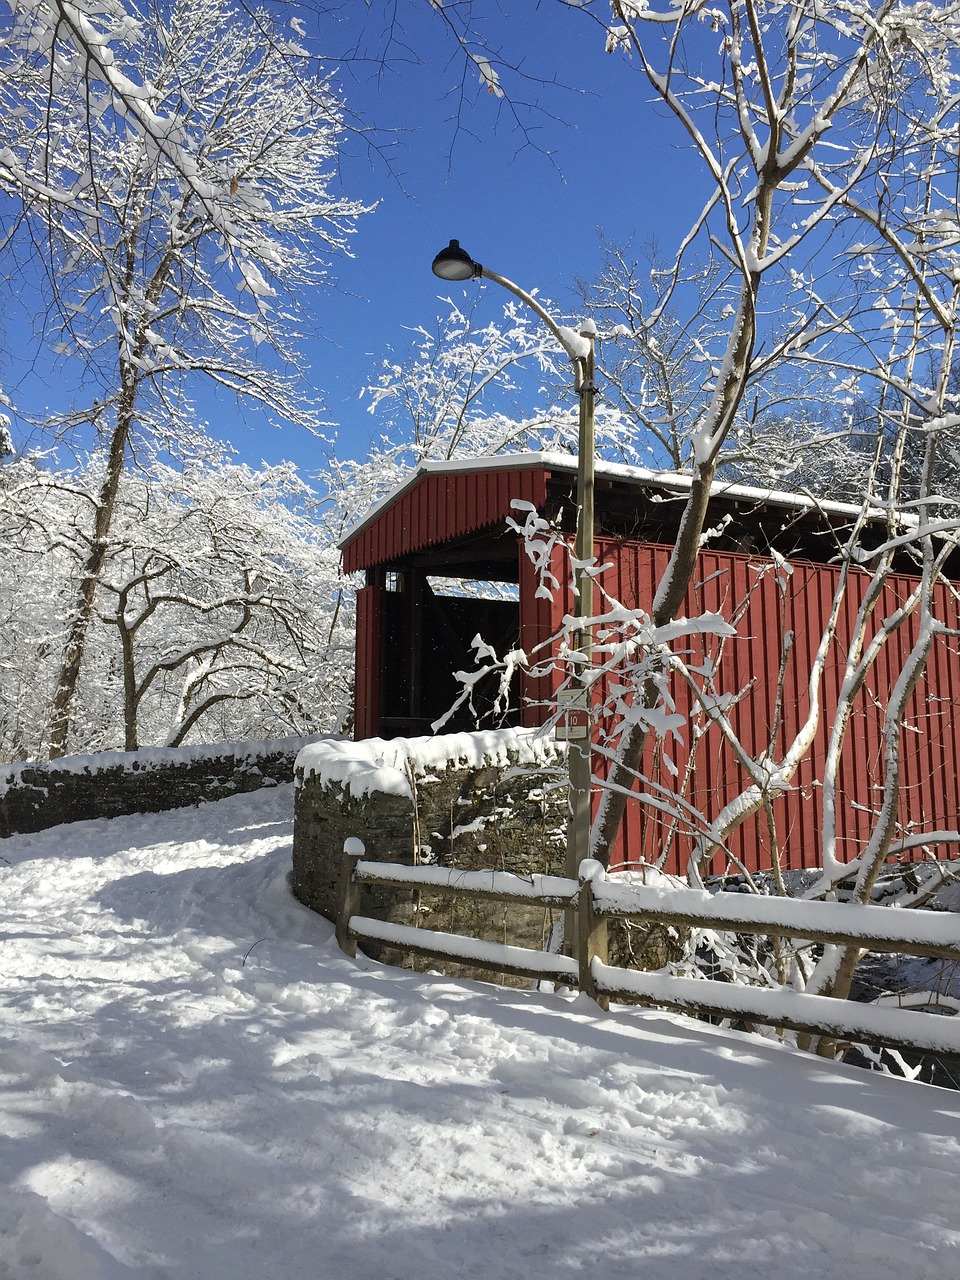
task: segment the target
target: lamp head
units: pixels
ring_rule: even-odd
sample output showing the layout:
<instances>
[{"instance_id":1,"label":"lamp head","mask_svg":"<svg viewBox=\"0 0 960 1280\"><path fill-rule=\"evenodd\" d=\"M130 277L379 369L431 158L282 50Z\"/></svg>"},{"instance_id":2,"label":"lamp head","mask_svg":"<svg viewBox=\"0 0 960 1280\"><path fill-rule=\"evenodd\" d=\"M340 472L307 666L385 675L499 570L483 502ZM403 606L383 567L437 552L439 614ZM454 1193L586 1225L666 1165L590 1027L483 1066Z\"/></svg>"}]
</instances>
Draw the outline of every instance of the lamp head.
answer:
<instances>
[{"instance_id":1,"label":"lamp head","mask_svg":"<svg viewBox=\"0 0 960 1280\"><path fill-rule=\"evenodd\" d=\"M447 247L439 252L433 260L432 270L435 275L447 281L463 281L480 276L482 269L479 263L474 262L466 252L461 248L458 240L452 239Z\"/></svg>"}]
</instances>

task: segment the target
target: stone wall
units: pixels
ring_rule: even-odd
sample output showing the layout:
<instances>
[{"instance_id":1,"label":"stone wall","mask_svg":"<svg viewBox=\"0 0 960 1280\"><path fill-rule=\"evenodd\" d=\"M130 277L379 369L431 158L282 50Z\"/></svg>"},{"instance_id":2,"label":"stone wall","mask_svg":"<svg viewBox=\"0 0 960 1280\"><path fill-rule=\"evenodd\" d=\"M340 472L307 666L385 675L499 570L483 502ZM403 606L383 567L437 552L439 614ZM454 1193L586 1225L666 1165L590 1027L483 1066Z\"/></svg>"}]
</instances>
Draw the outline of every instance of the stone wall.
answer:
<instances>
[{"instance_id":1,"label":"stone wall","mask_svg":"<svg viewBox=\"0 0 960 1280\"><path fill-rule=\"evenodd\" d=\"M62 823L136 813L161 812L293 780L295 757L309 739L293 738L270 741L169 748L148 748L138 752L110 752L71 757L44 764L0 765L0 837L45 829Z\"/></svg>"},{"instance_id":2,"label":"stone wall","mask_svg":"<svg viewBox=\"0 0 960 1280\"><path fill-rule=\"evenodd\" d=\"M317 763L317 752L308 748L297 763L292 889L299 900L330 919L335 919L344 840L360 837L371 860L411 865L421 862L467 870L503 869L520 875L534 873L563 874L567 800L565 763L556 745L518 730L500 734L452 735L447 738L342 743L321 752L326 762ZM486 902L472 898L367 888L361 903L360 913L391 921L538 948L546 943L554 914L543 909ZM397 953L367 944L363 947L387 963L398 963ZM451 755L445 767L437 768L437 756L445 750ZM471 971L444 965L452 977ZM402 962L427 967L414 958Z\"/></svg>"}]
</instances>

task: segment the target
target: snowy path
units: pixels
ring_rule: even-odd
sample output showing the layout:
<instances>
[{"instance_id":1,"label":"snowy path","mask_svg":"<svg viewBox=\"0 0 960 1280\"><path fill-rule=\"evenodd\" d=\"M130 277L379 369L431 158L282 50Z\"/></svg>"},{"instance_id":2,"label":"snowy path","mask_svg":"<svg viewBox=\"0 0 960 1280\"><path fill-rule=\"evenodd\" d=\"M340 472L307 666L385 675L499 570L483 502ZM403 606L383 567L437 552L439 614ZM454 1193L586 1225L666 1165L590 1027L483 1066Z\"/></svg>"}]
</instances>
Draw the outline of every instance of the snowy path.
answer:
<instances>
[{"instance_id":1,"label":"snowy path","mask_svg":"<svg viewBox=\"0 0 960 1280\"><path fill-rule=\"evenodd\" d=\"M541 1280L588 1275L594 1280L800 1280L958 1280L960 1276L960 1094L837 1068L654 1013L598 1014L588 1002L420 977L340 957L327 924L294 902L288 892L291 791L279 789L172 814L81 824L0 842L0 1174L0 1276L24 1280L431 1280Z\"/></svg>"}]
</instances>

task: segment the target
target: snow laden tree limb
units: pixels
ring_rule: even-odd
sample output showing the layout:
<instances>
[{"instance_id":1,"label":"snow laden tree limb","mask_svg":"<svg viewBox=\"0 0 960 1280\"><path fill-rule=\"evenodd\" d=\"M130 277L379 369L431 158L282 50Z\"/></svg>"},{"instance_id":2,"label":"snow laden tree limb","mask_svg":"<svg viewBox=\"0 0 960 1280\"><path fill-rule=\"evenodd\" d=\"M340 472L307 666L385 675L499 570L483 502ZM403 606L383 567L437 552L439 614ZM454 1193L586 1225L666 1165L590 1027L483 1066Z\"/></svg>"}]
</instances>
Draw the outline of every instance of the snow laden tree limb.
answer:
<instances>
[{"instance_id":1,"label":"snow laden tree limb","mask_svg":"<svg viewBox=\"0 0 960 1280\"><path fill-rule=\"evenodd\" d=\"M551 440L548 410L533 414L522 410L524 386L532 374L541 385L545 377L555 397L567 376L560 348L523 307L509 302L496 319L479 324L475 306L465 308L445 298L450 310L432 329L414 328L410 349L384 359L377 382L361 390L369 411L383 422L383 442L393 453L397 473L422 461L501 452L524 447L546 447Z\"/></svg>"},{"instance_id":2,"label":"snow laden tree limb","mask_svg":"<svg viewBox=\"0 0 960 1280\"><path fill-rule=\"evenodd\" d=\"M27 161L17 149L0 143L0 183L23 199L70 206L89 217L97 217L97 189L89 179L98 162L94 123L106 112L115 113L127 133L140 136L171 170L175 170L204 212L204 217L230 240L229 211L221 185L212 185L197 160L195 137L187 118L189 104L165 97L139 53L153 23L160 20L159 9L152 12L117 0L97 0L89 4L76 4L69 0L4 0L11 16L0 39L0 92L15 99L26 75L38 78L46 85L51 119L57 118L57 99L63 95L73 97L76 84L83 86L77 100L83 131L77 136L85 146L77 155L78 173L68 182L54 160L46 168ZM301 97L324 101L328 91L309 66L309 56L301 40L285 35L264 12L240 4L237 12L275 56L289 59L290 72Z\"/></svg>"},{"instance_id":3,"label":"snow laden tree limb","mask_svg":"<svg viewBox=\"0 0 960 1280\"><path fill-rule=\"evenodd\" d=\"M846 873L855 872L854 899L868 903L900 831L898 823L903 729L909 703L927 664L936 635L945 628L937 619L935 587L940 582L945 561L958 543L957 532L938 519L935 477L940 439L943 434L955 347L960 281L955 270L945 273L947 291L938 295L934 285L942 258L928 248L923 230L911 247L881 223L887 222L857 201L849 204L854 214L879 231L905 275L907 287L913 291L905 381L911 384L920 348L920 333L931 321L941 332L933 391L924 404L924 457L917 504L918 524L915 541L921 556L921 578L905 609L917 613L916 637L887 704L883 727L883 791L870 839ZM826 821L823 880L828 887L842 876L834 845L835 822L832 810L840 746L848 724L850 702L842 699L831 741L824 792ZM861 952L855 948L828 948L812 977L810 988L847 999ZM845 690L859 689L880 645L900 619L887 619L861 661L862 627L858 627L847 663ZM921 177L923 200L915 214L922 229L930 226L940 157L935 144ZM902 427L896 437L890 499L900 496L899 481L912 411L905 398ZM820 1042L818 1052L827 1057L834 1056L836 1045L828 1039Z\"/></svg>"},{"instance_id":4,"label":"snow laden tree limb","mask_svg":"<svg viewBox=\"0 0 960 1280\"><path fill-rule=\"evenodd\" d=\"M852 869L837 856L837 793L843 747L848 734L857 700L871 671L890 638L915 611L921 600L924 584L920 581L900 608L885 618L873 636L867 640L870 621L883 596L885 585L893 568L895 551L906 545L915 546L915 529L904 533L898 511L902 494L903 463L910 417L910 399L904 396L899 429L894 436L892 453L887 463L889 470L886 498L888 538L886 542L874 551L871 581L862 598L848 642L844 674L833 719L823 774L823 818L820 880L807 891L812 898L832 892L836 884L850 874ZM862 515L851 531L843 563L843 575L848 576L850 563L863 560L858 553L865 519ZM880 429L877 434L871 481L876 481L885 462L886 433ZM916 360L916 342L910 348L907 364L907 383ZM914 339L919 325L920 307L913 309ZM885 383L880 389L880 414L889 388ZM947 530L936 529L937 537Z\"/></svg>"},{"instance_id":5,"label":"snow laden tree limb","mask_svg":"<svg viewBox=\"0 0 960 1280\"><path fill-rule=\"evenodd\" d=\"M730 836L762 808L771 820L773 803L790 789L798 769L808 756L818 732L823 704L823 676L835 644L838 622L844 606L844 590L837 590L808 675L808 711L786 746L778 747L783 686L789 643L788 633L777 686L777 703L770 726L766 750L756 759L742 742L733 723L733 712L750 690L734 695L719 693L714 678L724 671L723 657L725 646L737 644L738 626L747 613L751 595L734 602L729 618L722 622L710 615L684 623L684 635L703 634L705 628L718 639L717 651L706 663L701 653L685 657L674 650L675 639L668 629L665 637L639 632L631 643L638 651L634 664L656 662L664 675L658 676L660 704L665 700L666 678L672 675L687 685L696 713L683 727L683 732L693 735L687 769L692 770L696 746L711 725L717 728L748 784L714 816L702 816L691 828L693 852L688 865L688 877L702 888L701 868L720 852L734 865L740 865L730 852ZM608 640L597 648L602 659L596 674L618 689L632 668L623 646ZM758 573L751 593L757 591L764 577L776 577L784 622L788 619L787 590L791 568L780 560ZM617 712L623 721L645 718L651 731L662 737L667 726L642 708ZM619 618L621 627L628 612L607 599L608 612L597 620L608 635ZM647 804L651 778L640 775L643 802ZM679 814L683 785L679 785L672 795ZM609 749L602 753L617 758ZM749 872L739 867L749 881Z\"/></svg>"},{"instance_id":6,"label":"snow laden tree limb","mask_svg":"<svg viewBox=\"0 0 960 1280\"><path fill-rule=\"evenodd\" d=\"M889 699L883 723L884 767L883 792L871 835L855 866L854 901L870 903L877 882L899 833L898 821L902 759L902 736L908 706L926 666L937 633L943 629L936 616L935 587L940 580L945 560L958 543L956 534L948 540L925 533L925 520L932 516L931 504L925 497L931 491L937 452L939 431L934 427L927 432L925 460L921 486L919 535L923 558L921 578L913 600L918 622L916 637ZM830 948L818 965L811 982L812 989L846 999L849 995L860 953L856 948ZM943 349L945 367L948 371L952 362L954 334L952 326L947 333ZM836 1047L829 1041L823 1041L817 1050L825 1056L833 1056ZM940 377L937 401L941 408L946 389L946 378Z\"/></svg>"},{"instance_id":7,"label":"snow laden tree limb","mask_svg":"<svg viewBox=\"0 0 960 1280\"><path fill-rule=\"evenodd\" d=\"M605 588L603 566L591 567L602 607L590 621L596 636L592 676L595 692L602 688L600 719L617 724L616 733L627 733L631 724L641 723L656 740L660 751L671 736L692 735L687 764L687 783L691 778L697 746L709 726L717 727L749 783L719 814L709 816L686 800L684 779L669 788L646 773L630 779L625 796L664 816L673 831L684 831L694 849L687 872L695 884L702 884L699 867L720 852L752 882L750 874L730 850L729 838L750 816L771 805L789 789L816 736L820 721L824 669L831 654L844 595L838 591L809 676L807 715L782 753L777 754L779 716L773 716L767 751L756 760L738 737L731 714L750 690L733 695L719 693L713 678L724 671L724 646L737 643L738 627L748 612L750 596L732 602L729 616L706 614L676 620L658 629L645 615L615 599ZM464 703L477 681L496 673L504 690L519 660L537 677L558 673L566 679L574 650L573 619L567 616L563 633L544 644L545 656L509 654L500 659L483 645L485 664L470 674L461 673ZM510 521L524 539L524 548L541 578L540 594L554 596L560 584L554 550L569 557L569 547L531 507L524 522ZM786 590L791 569L782 559L758 572L751 594L756 592L765 578L775 577L782 595L781 612L787 618ZM629 696L639 670L657 687L657 706L649 707ZM698 714L689 719L678 712L671 682L678 679L687 686ZM598 754L616 763L617 750L601 741L594 746ZM717 650L708 658L694 643L715 640ZM618 781L597 780L600 787L619 786ZM783 673L781 669L778 698L783 698ZM661 860L668 855L665 842Z\"/></svg>"},{"instance_id":8,"label":"snow laden tree limb","mask_svg":"<svg viewBox=\"0 0 960 1280\"><path fill-rule=\"evenodd\" d=\"M342 606L340 565L317 507L318 497L286 466L253 470L230 462L210 441L204 458L172 466L141 453L139 469L122 485L74 705L74 748L82 751L179 743L193 738L233 740L339 730L347 715L352 655L351 612ZM0 564L0 648L7 656L0 666L0 759L43 754L46 694L54 685L63 641L63 624L88 540L62 537L60 531L87 528L87 510L101 489L104 463L96 457L75 473L42 472L23 459L0 470L5 554Z\"/></svg>"}]
</instances>

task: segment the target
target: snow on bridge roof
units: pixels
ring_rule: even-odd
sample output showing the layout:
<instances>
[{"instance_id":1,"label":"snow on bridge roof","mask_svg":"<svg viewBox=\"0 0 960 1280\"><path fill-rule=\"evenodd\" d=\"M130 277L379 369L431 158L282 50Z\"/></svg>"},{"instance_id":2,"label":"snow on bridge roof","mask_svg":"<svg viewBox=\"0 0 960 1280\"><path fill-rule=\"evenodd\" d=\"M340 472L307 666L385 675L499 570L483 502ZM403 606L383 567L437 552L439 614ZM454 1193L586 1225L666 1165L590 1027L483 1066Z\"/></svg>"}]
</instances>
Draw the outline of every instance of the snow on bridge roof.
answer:
<instances>
[{"instance_id":1,"label":"snow on bridge roof","mask_svg":"<svg viewBox=\"0 0 960 1280\"><path fill-rule=\"evenodd\" d=\"M546 478L557 473L576 476L578 459L570 455L549 452L525 452L478 458L423 462L379 501L340 543L348 572L382 563L400 555L495 524L510 514L512 499L531 501L538 507L546 500ZM716 481L711 496L796 513L810 512L846 521L860 514L861 506L816 498L811 495ZM613 482L681 498L691 490L692 474L655 470L597 460L596 480Z\"/></svg>"}]
</instances>

